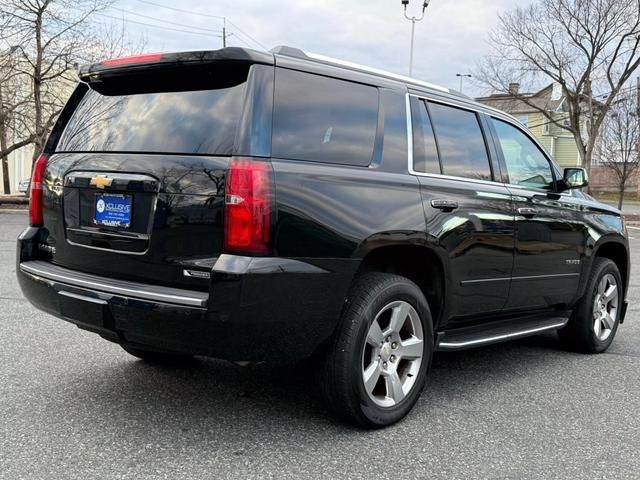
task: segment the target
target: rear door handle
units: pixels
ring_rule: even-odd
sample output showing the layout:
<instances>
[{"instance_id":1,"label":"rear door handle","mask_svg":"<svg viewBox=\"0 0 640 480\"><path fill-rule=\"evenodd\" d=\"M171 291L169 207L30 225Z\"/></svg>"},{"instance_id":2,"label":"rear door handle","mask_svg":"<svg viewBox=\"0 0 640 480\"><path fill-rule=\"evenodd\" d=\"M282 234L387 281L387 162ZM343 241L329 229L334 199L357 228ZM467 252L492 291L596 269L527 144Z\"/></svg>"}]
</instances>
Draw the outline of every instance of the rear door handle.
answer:
<instances>
[{"instance_id":1,"label":"rear door handle","mask_svg":"<svg viewBox=\"0 0 640 480\"><path fill-rule=\"evenodd\" d=\"M440 199L432 199L431 202L431 206L438 209L448 212L458 208L458 204L456 201Z\"/></svg>"},{"instance_id":2,"label":"rear door handle","mask_svg":"<svg viewBox=\"0 0 640 480\"><path fill-rule=\"evenodd\" d=\"M538 212L535 208L527 207L521 207L523 208L518 208L518 213L523 216L529 218L534 217Z\"/></svg>"}]
</instances>

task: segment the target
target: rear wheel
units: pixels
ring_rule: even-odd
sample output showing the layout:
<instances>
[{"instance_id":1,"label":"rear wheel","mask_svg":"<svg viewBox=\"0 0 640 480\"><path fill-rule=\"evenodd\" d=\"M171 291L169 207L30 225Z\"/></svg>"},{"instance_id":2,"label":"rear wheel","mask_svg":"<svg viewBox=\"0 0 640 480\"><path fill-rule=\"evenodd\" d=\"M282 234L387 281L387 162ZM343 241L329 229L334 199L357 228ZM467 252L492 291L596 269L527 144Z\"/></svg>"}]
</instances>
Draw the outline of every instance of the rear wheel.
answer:
<instances>
[{"instance_id":1,"label":"rear wheel","mask_svg":"<svg viewBox=\"0 0 640 480\"><path fill-rule=\"evenodd\" d=\"M361 275L353 285L338 328L324 360L322 376L322 388L330 409L340 417L366 428L380 428L397 422L407 414L416 402L424 386L433 351L433 335L432 320L428 304L420 288L406 278L393 274L373 272Z\"/></svg>"},{"instance_id":2,"label":"rear wheel","mask_svg":"<svg viewBox=\"0 0 640 480\"><path fill-rule=\"evenodd\" d=\"M615 263L609 259L597 257L594 261L592 273L589 280L585 294L576 307L567 326L559 332L562 340L571 348L588 353L599 353L605 351L612 342L618 327L623 299L623 285L619 271Z\"/></svg>"},{"instance_id":3,"label":"rear wheel","mask_svg":"<svg viewBox=\"0 0 640 480\"><path fill-rule=\"evenodd\" d=\"M143 349L136 347L121 345L122 348L128 353L146 362L161 365L184 365L190 363L194 357L190 355L166 352Z\"/></svg>"}]
</instances>

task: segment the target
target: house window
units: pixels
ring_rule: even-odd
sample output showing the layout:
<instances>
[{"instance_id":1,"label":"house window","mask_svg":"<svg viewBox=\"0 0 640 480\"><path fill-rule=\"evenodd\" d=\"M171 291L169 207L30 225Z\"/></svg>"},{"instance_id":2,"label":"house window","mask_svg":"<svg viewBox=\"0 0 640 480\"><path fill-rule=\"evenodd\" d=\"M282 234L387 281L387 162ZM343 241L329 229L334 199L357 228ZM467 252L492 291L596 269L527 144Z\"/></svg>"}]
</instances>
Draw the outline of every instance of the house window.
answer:
<instances>
[{"instance_id":1,"label":"house window","mask_svg":"<svg viewBox=\"0 0 640 480\"><path fill-rule=\"evenodd\" d=\"M518 119L521 124L526 127L528 127L528 115L520 115Z\"/></svg>"},{"instance_id":2,"label":"house window","mask_svg":"<svg viewBox=\"0 0 640 480\"><path fill-rule=\"evenodd\" d=\"M548 118L544 117L542 128L542 131L543 135L549 135L550 131L550 122L551 122Z\"/></svg>"}]
</instances>

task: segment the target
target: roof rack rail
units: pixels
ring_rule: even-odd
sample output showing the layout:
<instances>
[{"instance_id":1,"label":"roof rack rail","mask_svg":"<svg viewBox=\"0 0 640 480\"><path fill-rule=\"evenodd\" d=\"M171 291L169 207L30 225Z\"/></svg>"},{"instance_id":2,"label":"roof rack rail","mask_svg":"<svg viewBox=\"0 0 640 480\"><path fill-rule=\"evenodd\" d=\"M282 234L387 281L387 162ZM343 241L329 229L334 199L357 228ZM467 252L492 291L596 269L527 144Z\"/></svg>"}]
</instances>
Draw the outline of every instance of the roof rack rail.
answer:
<instances>
[{"instance_id":1,"label":"roof rack rail","mask_svg":"<svg viewBox=\"0 0 640 480\"><path fill-rule=\"evenodd\" d=\"M343 67L388 78L423 87L463 97L469 99L470 97L454 90L427 82L415 78L397 74L383 70L314 53L310 52L306 52L298 48L287 46L277 46L270 50L274 54L314 61Z\"/></svg>"}]
</instances>

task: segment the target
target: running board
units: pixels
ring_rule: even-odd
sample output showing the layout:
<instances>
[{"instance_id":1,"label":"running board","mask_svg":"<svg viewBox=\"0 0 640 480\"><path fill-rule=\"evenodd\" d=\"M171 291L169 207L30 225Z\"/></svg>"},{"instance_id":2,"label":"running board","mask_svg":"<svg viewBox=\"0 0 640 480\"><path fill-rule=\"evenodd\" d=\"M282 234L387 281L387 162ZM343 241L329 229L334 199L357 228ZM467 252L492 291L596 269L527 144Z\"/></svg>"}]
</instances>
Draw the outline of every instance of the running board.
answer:
<instances>
[{"instance_id":1,"label":"running board","mask_svg":"<svg viewBox=\"0 0 640 480\"><path fill-rule=\"evenodd\" d=\"M507 321L496 322L470 327L456 329L445 332L439 336L439 340L436 346L436 351L456 351L498 343L534 335L547 331L556 330L565 326L569 319L569 315L542 318L538 317L526 320L522 319Z\"/></svg>"}]
</instances>

